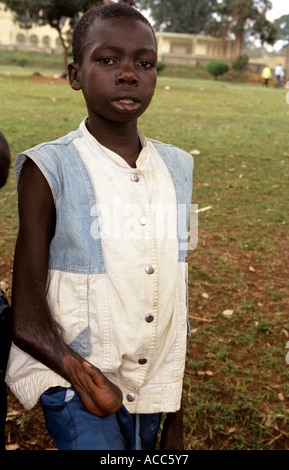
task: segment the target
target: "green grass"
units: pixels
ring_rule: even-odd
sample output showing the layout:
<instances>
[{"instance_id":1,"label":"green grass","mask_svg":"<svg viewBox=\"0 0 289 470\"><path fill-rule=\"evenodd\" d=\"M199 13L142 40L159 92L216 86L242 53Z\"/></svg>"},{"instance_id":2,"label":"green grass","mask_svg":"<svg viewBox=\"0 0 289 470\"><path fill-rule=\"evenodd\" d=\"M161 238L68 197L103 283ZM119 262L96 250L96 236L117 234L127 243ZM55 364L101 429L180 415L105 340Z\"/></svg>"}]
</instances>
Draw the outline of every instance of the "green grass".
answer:
<instances>
[{"instance_id":1,"label":"green grass","mask_svg":"<svg viewBox=\"0 0 289 470\"><path fill-rule=\"evenodd\" d=\"M8 75L31 75L35 73L39 73L45 76L61 75L63 68L63 55L58 53L50 55L42 53L15 51L0 50L0 73Z\"/></svg>"},{"instance_id":2,"label":"green grass","mask_svg":"<svg viewBox=\"0 0 289 470\"><path fill-rule=\"evenodd\" d=\"M289 448L289 365L285 362L286 344L289 340L288 213L289 190L288 185L289 168L288 131L289 107L285 100L286 90L247 84L210 80L206 77L170 77L160 74L158 81L158 87L151 106L138 124L146 135L181 147L188 151L198 150L195 161L193 202L201 208L212 207L199 214L199 239L197 249L189 253L189 289L191 336L188 342L188 354L184 384L185 400L185 437L186 449L276 450ZM0 93L1 105L0 128L9 141L14 159L17 153L42 141L54 139L76 127L86 114L81 93L72 91L69 86L52 82L40 83L27 79L33 69L19 68L15 74L0 73ZM1 250L0 279L11 287L12 256L17 227L17 204L13 172L0 194L0 246ZM225 309L234 311L230 318L223 315Z\"/></svg>"}]
</instances>

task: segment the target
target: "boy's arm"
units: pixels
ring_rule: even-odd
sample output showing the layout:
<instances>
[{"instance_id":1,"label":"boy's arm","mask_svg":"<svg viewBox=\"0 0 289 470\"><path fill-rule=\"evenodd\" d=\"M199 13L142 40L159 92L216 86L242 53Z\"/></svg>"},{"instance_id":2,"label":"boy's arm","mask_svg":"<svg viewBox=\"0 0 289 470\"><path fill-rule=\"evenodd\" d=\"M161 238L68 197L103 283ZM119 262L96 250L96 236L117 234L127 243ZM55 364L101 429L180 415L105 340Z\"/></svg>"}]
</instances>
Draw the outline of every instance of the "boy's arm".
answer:
<instances>
[{"instance_id":1,"label":"boy's arm","mask_svg":"<svg viewBox=\"0 0 289 470\"><path fill-rule=\"evenodd\" d=\"M163 450L184 450L183 437L183 408L181 404L181 409L174 413L167 413L162 432L161 436L160 449Z\"/></svg>"},{"instance_id":2,"label":"boy's arm","mask_svg":"<svg viewBox=\"0 0 289 470\"><path fill-rule=\"evenodd\" d=\"M13 276L12 305L13 341L20 348L41 362L71 383L80 396L85 406L91 413L101 416L108 415L118 410L122 403L122 393L117 387L104 377L100 370L87 362L64 343L59 330L51 315L46 299L46 288L48 269L48 259L50 242L54 234L56 217L55 212L55 206L50 188L42 173L31 160L27 159L22 170L19 188L19 230L15 252Z\"/></svg>"},{"instance_id":3,"label":"boy's arm","mask_svg":"<svg viewBox=\"0 0 289 470\"><path fill-rule=\"evenodd\" d=\"M3 134L0 131L0 188L4 186L6 182L8 177L11 158L10 154L10 150L7 142Z\"/></svg>"}]
</instances>

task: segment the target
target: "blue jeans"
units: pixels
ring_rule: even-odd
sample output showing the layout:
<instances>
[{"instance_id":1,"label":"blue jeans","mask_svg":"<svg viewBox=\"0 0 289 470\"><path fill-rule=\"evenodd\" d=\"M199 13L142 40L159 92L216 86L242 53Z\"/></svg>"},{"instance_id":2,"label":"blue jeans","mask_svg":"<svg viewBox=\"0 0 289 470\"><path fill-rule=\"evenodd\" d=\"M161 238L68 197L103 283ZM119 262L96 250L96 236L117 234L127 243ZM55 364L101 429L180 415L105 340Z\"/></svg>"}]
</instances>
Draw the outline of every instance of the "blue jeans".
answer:
<instances>
[{"instance_id":1,"label":"blue jeans","mask_svg":"<svg viewBox=\"0 0 289 470\"><path fill-rule=\"evenodd\" d=\"M76 392L71 388L54 387L49 389L41 395L39 402L43 409L47 430L57 446L61 450L154 450L160 423L161 413L152 414L130 415L124 406L116 413L106 417L100 417L93 415L85 408Z\"/></svg>"}]
</instances>

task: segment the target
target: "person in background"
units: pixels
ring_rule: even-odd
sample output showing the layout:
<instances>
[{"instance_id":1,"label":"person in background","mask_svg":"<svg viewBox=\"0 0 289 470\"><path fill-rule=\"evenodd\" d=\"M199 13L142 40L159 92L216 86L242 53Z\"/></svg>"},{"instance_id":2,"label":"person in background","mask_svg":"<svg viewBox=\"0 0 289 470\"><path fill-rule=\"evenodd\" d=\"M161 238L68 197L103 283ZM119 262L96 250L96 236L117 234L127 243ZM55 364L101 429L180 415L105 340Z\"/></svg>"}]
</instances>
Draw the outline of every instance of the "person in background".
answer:
<instances>
[{"instance_id":1,"label":"person in background","mask_svg":"<svg viewBox=\"0 0 289 470\"><path fill-rule=\"evenodd\" d=\"M282 64L278 64L275 69L275 75L277 82L277 87L280 88L281 88L283 83L284 77L284 71L281 65Z\"/></svg>"},{"instance_id":2,"label":"person in background","mask_svg":"<svg viewBox=\"0 0 289 470\"><path fill-rule=\"evenodd\" d=\"M268 86L269 82L269 80L271 77L272 76L270 67L266 66L263 70L261 76L262 77L264 81L263 84L264 86Z\"/></svg>"}]
</instances>

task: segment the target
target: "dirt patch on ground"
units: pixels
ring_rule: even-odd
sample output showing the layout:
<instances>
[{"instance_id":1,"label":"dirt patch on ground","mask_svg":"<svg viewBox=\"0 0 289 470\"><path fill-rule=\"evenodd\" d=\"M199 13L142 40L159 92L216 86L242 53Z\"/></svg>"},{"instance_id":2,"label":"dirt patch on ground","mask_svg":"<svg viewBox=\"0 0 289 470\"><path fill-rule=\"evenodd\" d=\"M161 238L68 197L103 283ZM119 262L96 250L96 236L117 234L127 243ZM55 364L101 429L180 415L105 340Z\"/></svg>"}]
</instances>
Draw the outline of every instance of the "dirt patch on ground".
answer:
<instances>
[{"instance_id":1,"label":"dirt patch on ground","mask_svg":"<svg viewBox=\"0 0 289 470\"><path fill-rule=\"evenodd\" d=\"M247 79L247 83L254 84L258 84L258 83L262 84L264 81L264 80L260 75L249 72L244 72L244 75ZM276 84L273 80L269 80L268 85L275 86Z\"/></svg>"},{"instance_id":2,"label":"dirt patch on ground","mask_svg":"<svg viewBox=\"0 0 289 470\"><path fill-rule=\"evenodd\" d=\"M8 399L8 407L6 427L6 450L53 450L57 449L55 445L46 430L44 418L42 410L40 406L33 407L33 410L27 411L23 408L9 390L7 391Z\"/></svg>"},{"instance_id":3,"label":"dirt patch on ground","mask_svg":"<svg viewBox=\"0 0 289 470\"><path fill-rule=\"evenodd\" d=\"M37 73L36 73L31 76L26 78L26 80L31 81L33 81L41 83L47 83L65 85L63 84L67 85L68 84L68 80L67 78L59 77L47 77Z\"/></svg>"}]
</instances>

